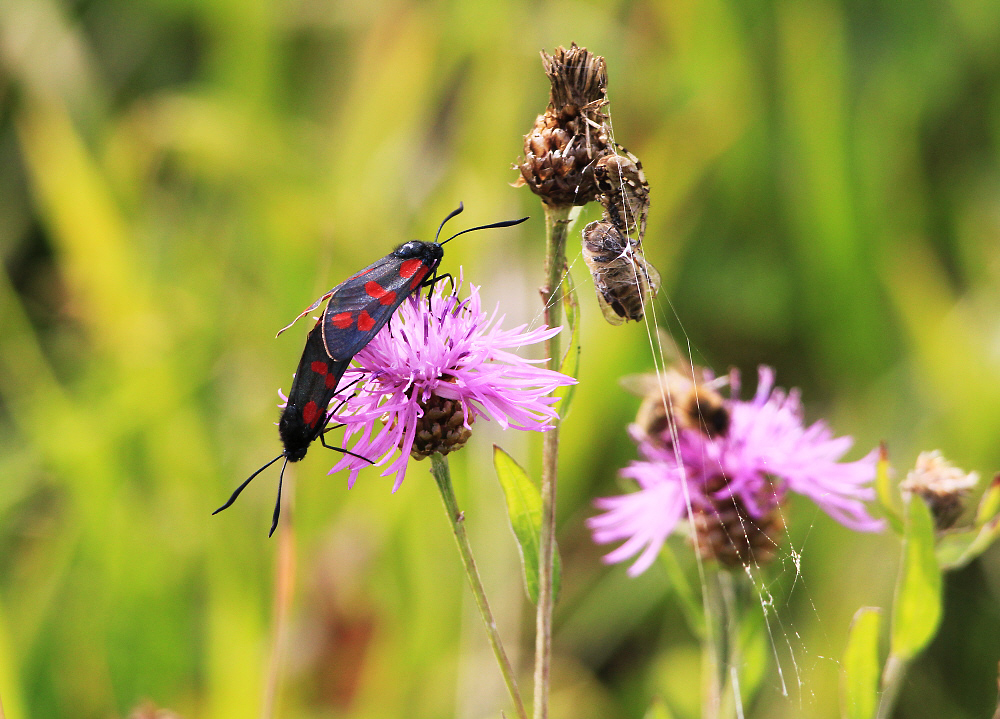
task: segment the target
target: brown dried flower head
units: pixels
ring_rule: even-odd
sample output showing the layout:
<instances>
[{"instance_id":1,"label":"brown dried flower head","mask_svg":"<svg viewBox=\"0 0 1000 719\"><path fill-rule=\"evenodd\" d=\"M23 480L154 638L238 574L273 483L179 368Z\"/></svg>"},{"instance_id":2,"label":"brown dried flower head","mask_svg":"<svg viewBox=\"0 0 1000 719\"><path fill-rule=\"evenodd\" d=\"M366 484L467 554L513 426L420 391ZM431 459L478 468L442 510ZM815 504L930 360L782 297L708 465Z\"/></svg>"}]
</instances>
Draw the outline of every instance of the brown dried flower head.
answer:
<instances>
[{"instance_id":1,"label":"brown dried flower head","mask_svg":"<svg viewBox=\"0 0 1000 719\"><path fill-rule=\"evenodd\" d=\"M777 505L761 518L753 518L737 496L718 497L709 505L695 507L692 519L692 526L697 535L697 547L703 559L715 559L726 568L740 568L750 564L759 566L769 562L775 557L785 525ZM722 477L717 477L714 486L707 487L709 496L725 488L726 480Z\"/></svg>"},{"instance_id":2,"label":"brown dried flower head","mask_svg":"<svg viewBox=\"0 0 1000 719\"><path fill-rule=\"evenodd\" d=\"M606 102L606 67L604 59L573 43L569 49L558 47L551 56L541 51L544 69L551 83L549 104L544 114L538 116L533 127L524 140L524 161L517 166L522 174L516 185L527 184L547 205L558 206L584 205L596 199L598 194L594 179L594 163L610 150L605 114L601 111Z\"/></svg>"},{"instance_id":3,"label":"brown dried flower head","mask_svg":"<svg viewBox=\"0 0 1000 719\"><path fill-rule=\"evenodd\" d=\"M939 450L923 452L918 456L915 467L900 484L900 490L905 494L917 494L927 503L930 508L938 530L948 529L954 525L965 509L967 496L980 480L977 472L966 473L953 465L943 457Z\"/></svg>"}]
</instances>

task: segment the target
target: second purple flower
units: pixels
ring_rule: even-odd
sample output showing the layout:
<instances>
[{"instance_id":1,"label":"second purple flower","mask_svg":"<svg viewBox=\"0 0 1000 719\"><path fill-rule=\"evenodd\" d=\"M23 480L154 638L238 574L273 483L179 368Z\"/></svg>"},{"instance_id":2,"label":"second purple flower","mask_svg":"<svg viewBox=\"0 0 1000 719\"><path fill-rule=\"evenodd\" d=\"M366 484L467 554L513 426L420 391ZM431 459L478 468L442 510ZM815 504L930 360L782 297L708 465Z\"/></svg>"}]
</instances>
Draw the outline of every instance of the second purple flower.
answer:
<instances>
[{"instance_id":1,"label":"second purple flower","mask_svg":"<svg viewBox=\"0 0 1000 719\"><path fill-rule=\"evenodd\" d=\"M780 508L789 490L808 497L835 520L856 531L879 531L884 523L870 516L863 502L874 500L875 451L854 462L840 462L853 443L850 437L835 437L823 420L805 427L799 394L774 388L773 370L761 366L756 394L752 400L722 399L714 391L720 380L707 379L696 387L691 377L686 398L667 389L655 399L661 408L665 400L678 421L673 430L660 421L651 432L635 424L631 429L643 459L632 463L620 473L638 484L637 492L595 500L596 506L604 512L587 521L596 543L624 542L604 558L609 562L619 562L639 554L628 574L639 575L652 564L663 544L685 516L690 516L701 553L730 566L763 560L774 553L774 536L784 528ZM734 394L738 393L739 378L735 372L729 380ZM682 411L695 420L682 421Z\"/></svg>"}]
</instances>

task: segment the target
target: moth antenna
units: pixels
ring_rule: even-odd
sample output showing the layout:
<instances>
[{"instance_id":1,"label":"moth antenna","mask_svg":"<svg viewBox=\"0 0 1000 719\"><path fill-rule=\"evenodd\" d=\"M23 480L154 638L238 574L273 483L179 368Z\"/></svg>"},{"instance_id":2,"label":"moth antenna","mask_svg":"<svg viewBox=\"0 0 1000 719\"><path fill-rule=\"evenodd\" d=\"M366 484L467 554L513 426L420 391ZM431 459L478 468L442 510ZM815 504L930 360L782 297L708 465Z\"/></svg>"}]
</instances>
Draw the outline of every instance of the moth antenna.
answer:
<instances>
[{"instance_id":1,"label":"moth antenna","mask_svg":"<svg viewBox=\"0 0 1000 719\"><path fill-rule=\"evenodd\" d=\"M450 237L439 244L443 245L456 237L469 232L486 229L509 227L522 223L530 218L527 216L516 220L509 220L471 228L462 231Z\"/></svg>"},{"instance_id":2,"label":"moth antenna","mask_svg":"<svg viewBox=\"0 0 1000 719\"><path fill-rule=\"evenodd\" d=\"M276 457L261 467L256 471L235 490L227 502L212 513L213 516L226 509L233 504L241 493L249 484L253 479L279 459L285 455L281 454Z\"/></svg>"},{"instance_id":3,"label":"moth antenna","mask_svg":"<svg viewBox=\"0 0 1000 719\"><path fill-rule=\"evenodd\" d=\"M281 498L283 478L284 471L287 466L287 457L279 474L279 483L276 501L272 519L272 524L268 536L271 537L277 527L280 514Z\"/></svg>"},{"instance_id":4,"label":"moth antenna","mask_svg":"<svg viewBox=\"0 0 1000 719\"><path fill-rule=\"evenodd\" d=\"M451 219L462 212L464 209L464 204L460 201L458 208L451 212L442 222L439 228L435 237L435 242L436 244L439 237L444 225Z\"/></svg>"}]
</instances>

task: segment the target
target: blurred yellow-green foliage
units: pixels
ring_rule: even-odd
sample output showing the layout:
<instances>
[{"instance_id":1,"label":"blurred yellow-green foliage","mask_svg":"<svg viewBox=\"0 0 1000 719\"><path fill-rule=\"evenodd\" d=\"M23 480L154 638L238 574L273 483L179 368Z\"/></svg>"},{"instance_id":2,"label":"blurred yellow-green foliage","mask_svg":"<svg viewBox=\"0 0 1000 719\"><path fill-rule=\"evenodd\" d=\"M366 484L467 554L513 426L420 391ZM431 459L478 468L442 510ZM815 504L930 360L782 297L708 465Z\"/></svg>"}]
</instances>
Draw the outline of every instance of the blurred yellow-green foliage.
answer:
<instances>
[{"instance_id":1,"label":"blurred yellow-green foliage","mask_svg":"<svg viewBox=\"0 0 1000 719\"><path fill-rule=\"evenodd\" d=\"M324 290L408 238L429 238L443 215L463 199L462 227L531 213L519 229L472 234L450 245L443 267L481 285L489 304L501 299L510 324L540 321L542 230L540 205L526 189L511 188L522 138L548 97L537 51L576 41L607 58L615 137L642 158L653 191L646 254L665 277L656 315L703 365L741 367L750 390L758 362L776 366L780 385L802 387L809 413L858 438L857 456L885 438L902 474L920 449L940 448L959 465L988 474L1000 466L1000 8L995 0L944 0L897 3L842 0L561 2L241 0L1 0L0 5L0 579L0 692L8 717L123 717L147 699L188 719L256 716L269 654L276 542L267 539L276 472L264 473L225 514L209 516L241 480L278 451L275 407L301 352L302 333L273 333ZM412 468L400 492L370 470L349 493L343 476L325 476L336 457L318 448L294 468L297 581L279 717L496 717L508 704L465 584L436 490L422 464ZM664 696L678 718L697 715L697 651L659 567L636 580L602 564L583 527L593 497L617 490L615 472L635 455L624 429L638 402L618 388L618 377L653 367L646 327L607 325L585 291L581 384L564 432L559 511L565 582L556 618L554 717L642 717L654 696ZM854 536L802 501L789 511L789 546L801 555L800 574L788 549L770 571L772 651L752 715L773 717L837 717L837 667L850 617L861 604L887 605L896 569L896 540ZM1000 554L995 550L948 581L943 630L904 686L897 717L985 717L993 710L1000 645ZM458 492L500 627L530 690L533 620L489 457L496 440L537 473L538 440L479 425L468 450L453 459ZM586 269L571 246L577 285L586 288Z\"/></svg>"}]
</instances>

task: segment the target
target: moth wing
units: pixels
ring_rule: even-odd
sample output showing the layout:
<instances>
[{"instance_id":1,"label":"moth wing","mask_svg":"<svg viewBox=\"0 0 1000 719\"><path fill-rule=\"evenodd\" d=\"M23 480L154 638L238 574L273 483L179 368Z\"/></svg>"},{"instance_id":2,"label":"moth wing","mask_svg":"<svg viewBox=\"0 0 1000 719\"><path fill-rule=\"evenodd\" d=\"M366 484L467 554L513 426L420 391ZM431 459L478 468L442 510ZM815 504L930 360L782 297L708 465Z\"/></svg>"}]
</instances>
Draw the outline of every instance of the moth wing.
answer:
<instances>
[{"instance_id":1,"label":"moth wing","mask_svg":"<svg viewBox=\"0 0 1000 719\"><path fill-rule=\"evenodd\" d=\"M372 271L388 258L383 258L365 268L324 294L298 315L294 320L279 331L275 337L279 336L294 325L298 320L317 309L326 300L335 294L341 291L344 287L358 278Z\"/></svg>"},{"instance_id":2,"label":"moth wing","mask_svg":"<svg viewBox=\"0 0 1000 719\"><path fill-rule=\"evenodd\" d=\"M325 427L328 405L336 393L338 385L350 362L333 360L327 354L323 343L321 321L318 321L309 334L299 363L279 426L282 439L287 451L297 447L304 450L315 440Z\"/></svg>"},{"instance_id":3,"label":"moth wing","mask_svg":"<svg viewBox=\"0 0 1000 719\"><path fill-rule=\"evenodd\" d=\"M429 264L415 258L402 262L391 253L335 288L323 316L323 337L326 351L330 357L336 360L349 360L366 345L387 322L403 300L416 290L433 267ZM406 262L413 262L412 271L403 271Z\"/></svg>"}]
</instances>

